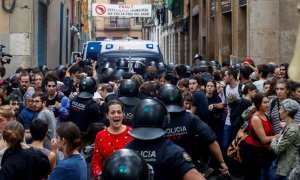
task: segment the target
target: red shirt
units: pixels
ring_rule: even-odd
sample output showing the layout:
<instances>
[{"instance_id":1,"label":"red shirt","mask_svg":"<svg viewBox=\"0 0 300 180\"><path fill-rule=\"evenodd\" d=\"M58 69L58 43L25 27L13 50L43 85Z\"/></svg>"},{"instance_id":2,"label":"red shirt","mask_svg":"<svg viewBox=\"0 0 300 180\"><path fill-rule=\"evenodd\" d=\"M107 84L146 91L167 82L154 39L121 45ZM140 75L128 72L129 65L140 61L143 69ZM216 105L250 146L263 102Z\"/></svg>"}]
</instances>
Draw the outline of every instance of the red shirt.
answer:
<instances>
[{"instance_id":1,"label":"red shirt","mask_svg":"<svg viewBox=\"0 0 300 180\"><path fill-rule=\"evenodd\" d=\"M260 140L259 139L259 138L255 133L254 129L252 125L252 119L254 115L256 115L255 113L250 120L249 129L249 136L246 138L246 142L251 145L256 146L261 146L262 144ZM265 132L266 136L271 136L273 131L272 126L268 119L264 119L259 116L256 116L260 118L261 122Z\"/></svg>"},{"instance_id":2,"label":"red shirt","mask_svg":"<svg viewBox=\"0 0 300 180\"><path fill-rule=\"evenodd\" d=\"M126 130L123 132L119 134L113 134L109 132L107 127L105 130L99 132L96 137L95 142L94 150L92 160L92 172L95 179L99 179L98 178L99 173L102 171L103 162L110 154L119 149L122 149L128 142L132 140L132 137L128 135L128 133L132 128L128 126L126 126Z\"/></svg>"}]
</instances>

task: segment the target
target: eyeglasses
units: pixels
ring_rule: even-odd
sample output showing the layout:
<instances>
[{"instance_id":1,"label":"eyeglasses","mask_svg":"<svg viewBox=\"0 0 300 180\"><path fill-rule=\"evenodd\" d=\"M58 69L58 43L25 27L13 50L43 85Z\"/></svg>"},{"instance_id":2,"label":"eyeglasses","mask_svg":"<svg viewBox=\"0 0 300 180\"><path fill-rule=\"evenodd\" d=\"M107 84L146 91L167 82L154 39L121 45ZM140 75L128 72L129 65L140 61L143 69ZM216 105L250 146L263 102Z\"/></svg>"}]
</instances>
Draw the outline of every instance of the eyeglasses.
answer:
<instances>
[{"instance_id":1,"label":"eyeglasses","mask_svg":"<svg viewBox=\"0 0 300 180\"><path fill-rule=\"evenodd\" d=\"M40 100L36 100L32 101L34 103L38 103L43 101Z\"/></svg>"}]
</instances>

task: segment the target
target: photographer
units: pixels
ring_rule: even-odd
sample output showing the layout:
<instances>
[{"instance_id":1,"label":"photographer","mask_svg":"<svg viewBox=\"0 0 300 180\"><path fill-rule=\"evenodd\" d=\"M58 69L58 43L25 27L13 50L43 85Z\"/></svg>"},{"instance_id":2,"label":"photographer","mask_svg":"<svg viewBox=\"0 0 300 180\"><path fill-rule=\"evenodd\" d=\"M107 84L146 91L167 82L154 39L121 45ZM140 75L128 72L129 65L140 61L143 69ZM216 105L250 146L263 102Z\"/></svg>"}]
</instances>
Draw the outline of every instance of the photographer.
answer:
<instances>
[{"instance_id":1,"label":"photographer","mask_svg":"<svg viewBox=\"0 0 300 180\"><path fill-rule=\"evenodd\" d=\"M74 63L70 66L69 67L66 71L65 77L63 81L64 85L66 86L66 90L63 92L68 98L71 93L76 91L76 90L73 84L74 79L80 72L81 74L81 69L79 65L78 66L79 62L80 64L81 58L77 58L76 62Z\"/></svg>"}]
</instances>

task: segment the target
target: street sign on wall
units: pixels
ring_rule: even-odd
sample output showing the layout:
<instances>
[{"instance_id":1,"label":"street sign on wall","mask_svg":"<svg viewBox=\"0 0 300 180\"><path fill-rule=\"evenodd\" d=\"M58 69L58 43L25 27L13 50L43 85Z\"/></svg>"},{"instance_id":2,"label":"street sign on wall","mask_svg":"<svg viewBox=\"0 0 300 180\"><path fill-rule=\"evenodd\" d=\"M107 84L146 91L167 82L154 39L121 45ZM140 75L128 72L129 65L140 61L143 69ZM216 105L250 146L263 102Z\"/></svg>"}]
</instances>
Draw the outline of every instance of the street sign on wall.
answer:
<instances>
[{"instance_id":1,"label":"street sign on wall","mask_svg":"<svg viewBox=\"0 0 300 180\"><path fill-rule=\"evenodd\" d=\"M121 17L119 16L130 17L151 17L151 4L125 4L121 5L117 4L103 4L93 3L92 6L92 16L116 16Z\"/></svg>"}]
</instances>

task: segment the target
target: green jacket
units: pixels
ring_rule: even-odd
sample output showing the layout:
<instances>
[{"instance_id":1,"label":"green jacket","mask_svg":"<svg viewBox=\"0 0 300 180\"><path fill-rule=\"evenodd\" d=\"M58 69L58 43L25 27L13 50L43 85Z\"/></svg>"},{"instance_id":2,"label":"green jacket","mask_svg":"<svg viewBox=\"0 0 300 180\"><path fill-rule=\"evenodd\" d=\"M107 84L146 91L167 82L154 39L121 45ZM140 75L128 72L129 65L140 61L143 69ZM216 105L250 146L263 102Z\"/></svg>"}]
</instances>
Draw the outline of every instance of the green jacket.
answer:
<instances>
[{"instance_id":1,"label":"green jacket","mask_svg":"<svg viewBox=\"0 0 300 180\"><path fill-rule=\"evenodd\" d=\"M298 149L300 145L300 131L298 125L297 127L297 122L293 121L293 122L287 124L283 132L278 140L273 140L271 144L271 146L274 151L278 156L278 164L276 174L282 176L287 176L291 169L295 167L299 161Z\"/></svg>"}]
</instances>

